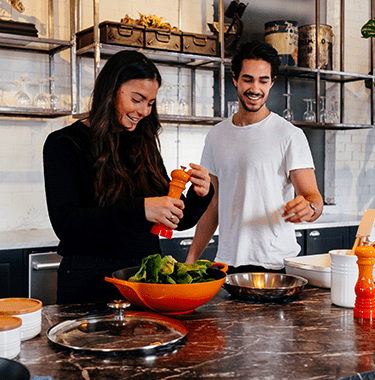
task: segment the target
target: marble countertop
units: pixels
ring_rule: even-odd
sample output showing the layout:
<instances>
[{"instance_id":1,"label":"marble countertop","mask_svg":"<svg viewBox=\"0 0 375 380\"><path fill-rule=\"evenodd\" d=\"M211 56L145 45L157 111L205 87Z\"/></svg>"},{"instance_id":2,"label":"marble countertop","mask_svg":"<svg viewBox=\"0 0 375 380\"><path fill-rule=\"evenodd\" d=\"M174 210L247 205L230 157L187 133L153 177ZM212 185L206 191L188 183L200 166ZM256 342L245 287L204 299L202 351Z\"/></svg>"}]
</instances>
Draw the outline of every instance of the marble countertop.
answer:
<instances>
[{"instance_id":1,"label":"marble countertop","mask_svg":"<svg viewBox=\"0 0 375 380\"><path fill-rule=\"evenodd\" d=\"M35 248L42 247L57 246L59 241L52 229L47 228L45 229L36 229L7 231L0 231L0 250L11 249ZM318 220L312 223L304 223L296 224L296 230L320 228L352 226L358 226L362 216L339 214L323 214ZM173 238L182 238L193 237L195 232L195 228L184 231L174 231Z\"/></svg>"},{"instance_id":2,"label":"marble countertop","mask_svg":"<svg viewBox=\"0 0 375 380\"><path fill-rule=\"evenodd\" d=\"M147 380L194 379L261 379L278 380L287 379L312 380L337 379L356 380L373 379L375 375L375 321L354 319L353 310L332 305L329 290L306 286L302 293L293 301L272 304L252 303L233 299L223 288L206 304L196 309L193 313L174 317L185 324L189 330L187 341L170 351L150 356L97 354L67 349L51 344L46 335L48 328L61 321L76 318L88 312L99 311L105 309L105 304L63 305L44 306L42 310L42 331L40 335L21 344L21 352L15 360L25 365L34 376L50 376L55 380L82 380L127 379ZM132 306L134 311L140 310Z\"/></svg>"}]
</instances>

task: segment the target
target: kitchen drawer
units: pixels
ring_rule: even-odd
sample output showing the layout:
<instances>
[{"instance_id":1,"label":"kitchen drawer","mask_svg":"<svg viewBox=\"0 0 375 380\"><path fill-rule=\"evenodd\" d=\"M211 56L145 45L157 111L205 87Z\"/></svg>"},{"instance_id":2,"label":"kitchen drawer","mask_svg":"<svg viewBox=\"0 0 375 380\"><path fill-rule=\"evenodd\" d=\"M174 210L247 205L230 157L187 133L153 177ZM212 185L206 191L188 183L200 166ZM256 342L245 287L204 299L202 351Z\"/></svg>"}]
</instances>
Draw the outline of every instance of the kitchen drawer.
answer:
<instances>
[{"instance_id":1,"label":"kitchen drawer","mask_svg":"<svg viewBox=\"0 0 375 380\"><path fill-rule=\"evenodd\" d=\"M193 238L183 238L161 239L160 242L162 252L162 256L170 255L174 257L178 262L185 262L190 246L192 242ZM214 262L216 256L218 245L218 237L216 234L211 240L202 255L200 259L206 259Z\"/></svg>"}]
</instances>

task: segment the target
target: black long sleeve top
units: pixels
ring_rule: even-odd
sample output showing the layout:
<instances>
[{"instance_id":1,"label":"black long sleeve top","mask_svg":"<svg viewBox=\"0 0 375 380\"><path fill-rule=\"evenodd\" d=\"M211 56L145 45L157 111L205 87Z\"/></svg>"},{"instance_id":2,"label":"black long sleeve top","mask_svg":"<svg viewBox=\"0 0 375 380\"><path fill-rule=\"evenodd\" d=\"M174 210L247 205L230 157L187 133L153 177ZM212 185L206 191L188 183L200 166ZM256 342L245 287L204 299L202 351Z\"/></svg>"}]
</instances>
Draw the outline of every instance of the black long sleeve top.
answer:
<instances>
[{"instance_id":1,"label":"black long sleeve top","mask_svg":"<svg viewBox=\"0 0 375 380\"><path fill-rule=\"evenodd\" d=\"M145 219L144 196L130 197L119 199L111 206L98 207L94 199L94 190L91 175L92 161L89 149L89 140L90 128L78 121L71 125L50 133L46 140L43 150L44 176L48 212L52 226L59 240L58 253L63 256L74 255L84 255L131 259L140 259L150 254L160 253L159 237L150 231L153 224ZM206 209L213 195L214 190L211 184L209 195L202 197L198 196L191 185L186 196L181 197L185 204L184 215L177 227L180 231L194 226ZM164 167L166 179L170 180Z\"/></svg>"}]
</instances>

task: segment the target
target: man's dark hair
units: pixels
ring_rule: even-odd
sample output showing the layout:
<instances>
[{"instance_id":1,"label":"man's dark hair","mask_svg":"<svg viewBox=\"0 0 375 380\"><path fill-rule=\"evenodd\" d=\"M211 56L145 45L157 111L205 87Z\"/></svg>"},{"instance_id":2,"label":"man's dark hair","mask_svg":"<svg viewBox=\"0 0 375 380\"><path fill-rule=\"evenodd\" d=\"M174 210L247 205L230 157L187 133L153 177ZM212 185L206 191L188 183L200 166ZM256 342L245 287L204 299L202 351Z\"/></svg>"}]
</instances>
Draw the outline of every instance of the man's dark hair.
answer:
<instances>
[{"instance_id":1,"label":"man's dark hair","mask_svg":"<svg viewBox=\"0 0 375 380\"><path fill-rule=\"evenodd\" d=\"M239 75L241 71L243 61L247 59L261 59L271 64L271 80L274 81L279 72L280 60L277 50L273 48L270 44L264 42L254 41L250 41L240 44L233 57L232 62L232 72L235 80L238 80Z\"/></svg>"}]
</instances>

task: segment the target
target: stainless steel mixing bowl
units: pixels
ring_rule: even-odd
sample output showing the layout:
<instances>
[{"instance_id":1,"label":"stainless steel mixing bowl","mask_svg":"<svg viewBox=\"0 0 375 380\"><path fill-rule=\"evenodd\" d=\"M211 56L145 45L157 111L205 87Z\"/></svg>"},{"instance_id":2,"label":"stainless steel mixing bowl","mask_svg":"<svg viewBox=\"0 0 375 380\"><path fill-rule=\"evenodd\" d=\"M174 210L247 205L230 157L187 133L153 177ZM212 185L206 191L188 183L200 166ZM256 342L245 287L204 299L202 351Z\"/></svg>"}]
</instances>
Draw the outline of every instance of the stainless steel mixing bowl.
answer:
<instances>
[{"instance_id":1,"label":"stainless steel mixing bowl","mask_svg":"<svg viewBox=\"0 0 375 380\"><path fill-rule=\"evenodd\" d=\"M224 289L228 291L234 298L252 301L265 302L276 302L283 301L294 298L302 291L308 282L305 278L293 275L274 273L239 273L228 275L223 285Z\"/></svg>"}]
</instances>

